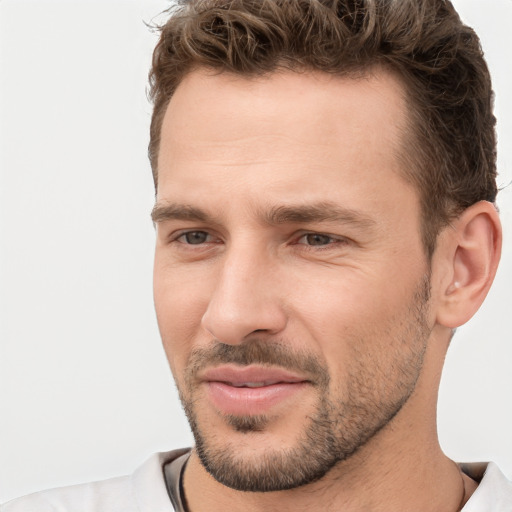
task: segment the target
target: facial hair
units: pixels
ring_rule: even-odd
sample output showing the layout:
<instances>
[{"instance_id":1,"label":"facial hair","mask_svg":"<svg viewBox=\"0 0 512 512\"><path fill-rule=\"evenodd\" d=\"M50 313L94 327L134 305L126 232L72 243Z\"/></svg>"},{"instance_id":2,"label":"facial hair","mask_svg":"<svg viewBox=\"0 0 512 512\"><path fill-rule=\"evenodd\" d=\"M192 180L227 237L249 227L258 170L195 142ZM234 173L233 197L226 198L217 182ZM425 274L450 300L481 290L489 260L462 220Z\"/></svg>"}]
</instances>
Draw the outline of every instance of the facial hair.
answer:
<instances>
[{"instance_id":1,"label":"facial hair","mask_svg":"<svg viewBox=\"0 0 512 512\"><path fill-rule=\"evenodd\" d=\"M283 340L249 339L238 345L229 345L217 342L209 347L192 351L185 372L182 386L178 385L181 400L195 439L195 450L204 468L220 483L240 491L265 492L285 490L308 484L322 478L334 467L354 454L381 430L390 423L412 394L420 374L430 332L426 318L430 293L430 280L426 275L415 292L406 314L399 318L392 318L393 332L388 332L391 328L382 328L381 333L384 338L391 337L390 348L393 358L389 366L381 367L378 360L379 354L370 354L362 340L348 344L352 347L351 362L342 387L331 381L326 363L316 355L292 350ZM248 365L253 364L278 367L306 376L317 396L314 412L308 415L306 423L293 448L266 450L260 456L251 458L238 456L235 444L228 443L201 422L197 402L197 374L204 368L222 364ZM271 418L265 415L236 416L227 414L224 419L236 433L263 435Z\"/></svg>"}]
</instances>

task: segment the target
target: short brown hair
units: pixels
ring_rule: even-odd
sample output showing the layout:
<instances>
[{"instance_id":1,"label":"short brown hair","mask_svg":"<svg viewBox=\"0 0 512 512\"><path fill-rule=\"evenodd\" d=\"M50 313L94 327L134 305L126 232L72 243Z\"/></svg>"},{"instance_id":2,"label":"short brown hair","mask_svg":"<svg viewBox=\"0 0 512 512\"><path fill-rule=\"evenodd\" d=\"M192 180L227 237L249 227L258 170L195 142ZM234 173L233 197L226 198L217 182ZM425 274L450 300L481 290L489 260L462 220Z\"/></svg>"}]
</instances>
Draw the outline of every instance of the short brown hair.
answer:
<instances>
[{"instance_id":1,"label":"short brown hair","mask_svg":"<svg viewBox=\"0 0 512 512\"><path fill-rule=\"evenodd\" d=\"M270 73L278 69L313 70L339 75L368 72L377 65L393 71L405 83L409 110L409 133L405 135L401 156L405 175L419 190L422 212L423 240L428 256L432 255L439 230L466 208L480 200L495 201L497 193L496 178L496 141L491 80L477 36L473 30L463 24L449 0L186 0L172 8L169 20L162 26L160 39L155 49L150 77L150 96L154 103L150 137L149 154L156 188L158 179L158 155L162 122L170 99L185 75L192 70L202 67L251 77Z\"/></svg>"}]
</instances>

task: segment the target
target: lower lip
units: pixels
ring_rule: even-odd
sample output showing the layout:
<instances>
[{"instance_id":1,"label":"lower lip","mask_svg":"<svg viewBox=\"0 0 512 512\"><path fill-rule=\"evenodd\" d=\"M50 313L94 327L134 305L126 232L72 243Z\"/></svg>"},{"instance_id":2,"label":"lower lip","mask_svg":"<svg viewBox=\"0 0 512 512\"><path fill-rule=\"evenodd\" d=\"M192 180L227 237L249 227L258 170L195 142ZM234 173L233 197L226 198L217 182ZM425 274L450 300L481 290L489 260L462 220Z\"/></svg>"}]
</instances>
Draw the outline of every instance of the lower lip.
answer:
<instances>
[{"instance_id":1,"label":"lower lip","mask_svg":"<svg viewBox=\"0 0 512 512\"><path fill-rule=\"evenodd\" d=\"M254 388L242 387L235 387L222 382L210 381L207 385L209 396L213 404L221 413L233 415L256 415L268 413L270 409L282 403L305 388L307 382L285 383L279 383L271 385Z\"/></svg>"}]
</instances>

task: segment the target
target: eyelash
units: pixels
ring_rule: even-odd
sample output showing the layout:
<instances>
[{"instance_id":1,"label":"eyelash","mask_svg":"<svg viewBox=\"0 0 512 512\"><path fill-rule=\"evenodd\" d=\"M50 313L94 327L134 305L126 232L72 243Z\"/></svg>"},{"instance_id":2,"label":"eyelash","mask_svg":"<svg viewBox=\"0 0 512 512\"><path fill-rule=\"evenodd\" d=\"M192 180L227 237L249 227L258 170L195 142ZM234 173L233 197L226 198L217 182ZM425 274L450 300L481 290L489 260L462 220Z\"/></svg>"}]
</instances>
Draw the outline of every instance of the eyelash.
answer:
<instances>
[{"instance_id":1,"label":"eyelash","mask_svg":"<svg viewBox=\"0 0 512 512\"><path fill-rule=\"evenodd\" d=\"M333 248L333 246L337 246L348 243L348 239L341 237L337 237L327 234L319 232L308 232L303 234L297 239L296 245L303 245L305 250L313 250L315 251L328 250ZM310 243L308 245L307 243L301 244L300 240L312 236L323 237L329 240L324 244L315 245Z\"/></svg>"},{"instance_id":2,"label":"eyelash","mask_svg":"<svg viewBox=\"0 0 512 512\"><path fill-rule=\"evenodd\" d=\"M179 240L184 238L188 235L197 234L201 233L206 235L206 237L212 237L212 235L206 231L197 229L198 230L190 230L183 232L179 233L175 236L171 238L171 242L177 242L187 246L192 246L196 245L198 246L202 246L206 243L208 243L207 241L196 244L188 243L184 241Z\"/></svg>"},{"instance_id":3,"label":"eyelash","mask_svg":"<svg viewBox=\"0 0 512 512\"><path fill-rule=\"evenodd\" d=\"M314 231L302 234L296 243L298 244L303 238L310 237L314 237L325 238L327 243L315 245L310 243L306 244L302 244L308 247L314 247L318 248L330 246L340 242L345 242L346 240L342 238L329 235L325 233L320 233Z\"/></svg>"}]
</instances>

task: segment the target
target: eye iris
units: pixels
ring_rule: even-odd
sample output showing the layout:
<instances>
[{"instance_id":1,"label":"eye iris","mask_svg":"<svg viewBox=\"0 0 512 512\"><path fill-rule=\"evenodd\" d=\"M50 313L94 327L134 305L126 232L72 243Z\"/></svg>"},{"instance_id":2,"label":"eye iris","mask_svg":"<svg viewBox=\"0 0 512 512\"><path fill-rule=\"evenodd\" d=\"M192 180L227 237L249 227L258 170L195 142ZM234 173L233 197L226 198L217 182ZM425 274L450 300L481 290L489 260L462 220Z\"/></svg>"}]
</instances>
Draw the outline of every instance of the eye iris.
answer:
<instances>
[{"instance_id":1,"label":"eye iris","mask_svg":"<svg viewBox=\"0 0 512 512\"><path fill-rule=\"evenodd\" d=\"M185 234L185 239L188 244L200 244L205 242L207 238L207 233L199 231L193 231L195 232L190 232Z\"/></svg>"},{"instance_id":2,"label":"eye iris","mask_svg":"<svg viewBox=\"0 0 512 512\"><path fill-rule=\"evenodd\" d=\"M310 245L315 246L326 245L330 243L331 239L330 237L326 235L316 234L310 234L306 235L306 240L309 246Z\"/></svg>"}]
</instances>

